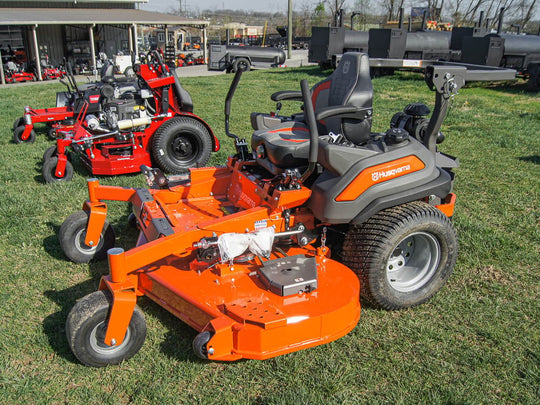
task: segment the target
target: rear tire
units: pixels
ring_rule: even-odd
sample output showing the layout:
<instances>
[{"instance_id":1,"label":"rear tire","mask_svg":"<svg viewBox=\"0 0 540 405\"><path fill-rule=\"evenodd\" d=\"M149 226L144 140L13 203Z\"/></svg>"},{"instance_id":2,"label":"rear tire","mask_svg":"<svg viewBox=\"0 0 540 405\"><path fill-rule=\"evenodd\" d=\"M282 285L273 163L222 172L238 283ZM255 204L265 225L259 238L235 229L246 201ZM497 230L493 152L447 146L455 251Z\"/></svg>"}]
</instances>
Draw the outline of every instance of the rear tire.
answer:
<instances>
[{"instance_id":1,"label":"rear tire","mask_svg":"<svg viewBox=\"0 0 540 405\"><path fill-rule=\"evenodd\" d=\"M29 137L25 140L22 139L22 135L23 135L25 128L24 124L14 129L13 133L13 137L14 143L18 144L23 143L34 143L36 136L34 129L31 130Z\"/></svg>"},{"instance_id":2,"label":"rear tire","mask_svg":"<svg viewBox=\"0 0 540 405\"><path fill-rule=\"evenodd\" d=\"M104 340L112 299L110 292L102 291L97 291L86 296L77 302L70 312L66 322L66 334L69 346L78 360L86 366L97 367L118 364L130 358L138 352L145 341L147 328L144 314L136 305L123 342L117 346L105 345Z\"/></svg>"},{"instance_id":3,"label":"rear tire","mask_svg":"<svg viewBox=\"0 0 540 405\"><path fill-rule=\"evenodd\" d=\"M526 85L527 91L533 92L537 92L540 91L540 66L535 66L532 70Z\"/></svg>"},{"instance_id":4,"label":"rear tire","mask_svg":"<svg viewBox=\"0 0 540 405\"><path fill-rule=\"evenodd\" d=\"M191 167L202 167L208 162L212 149L212 145L211 136L206 127L200 122L194 119L187 117L177 117L169 120L162 124L155 134L152 143L152 156L159 167L164 171L171 173L178 174L184 172Z\"/></svg>"},{"instance_id":5,"label":"rear tire","mask_svg":"<svg viewBox=\"0 0 540 405\"><path fill-rule=\"evenodd\" d=\"M351 225L345 239L343 246L343 262L357 273L361 282L361 296L375 306L390 310L406 308L418 305L428 300L438 292L449 278L457 259L458 243L454 228L449 218L436 208L426 203L417 201L386 209L376 214L361 225Z\"/></svg>"},{"instance_id":6,"label":"rear tire","mask_svg":"<svg viewBox=\"0 0 540 405\"><path fill-rule=\"evenodd\" d=\"M93 260L100 260L105 258L109 249L114 247L115 243L115 234L114 230L107 220L105 221L98 244L93 247L89 246L84 243L89 216L89 212L81 210L74 213L67 218L61 226L58 235L60 245L65 255L72 261L76 263L87 263Z\"/></svg>"},{"instance_id":7,"label":"rear tire","mask_svg":"<svg viewBox=\"0 0 540 405\"><path fill-rule=\"evenodd\" d=\"M56 169L58 161L58 157L54 156L43 161L42 174L44 179L46 183L52 183L67 182L72 180L74 172L72 164L67 160L63 178L59 177L56 173Z\"/></svg>"}]
</instances>

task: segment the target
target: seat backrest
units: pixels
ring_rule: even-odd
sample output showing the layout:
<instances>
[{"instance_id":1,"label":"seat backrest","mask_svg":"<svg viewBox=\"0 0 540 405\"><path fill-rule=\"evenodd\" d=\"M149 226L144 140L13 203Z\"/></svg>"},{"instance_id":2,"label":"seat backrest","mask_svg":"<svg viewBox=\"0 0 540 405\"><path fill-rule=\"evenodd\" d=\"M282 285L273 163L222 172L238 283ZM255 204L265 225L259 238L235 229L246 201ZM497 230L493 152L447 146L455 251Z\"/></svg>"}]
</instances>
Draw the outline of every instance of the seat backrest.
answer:
<instances>
[{"instance_id":1,"label":"seat backrest","mask_svg":"<svg viewBox=\"0 0 540 405\"><path fill-rule=\"evenodd\" d=\"M103 64L100 71L101 81L108 84L112 83L115 81L114 72L114 64L109 60L105 60Z\"/></svg>"},{"instance_id":2,"label":"seat backrest","mask_svg":"<svg viewBox=\"0 0 540 405\"><path fill-rule=\"evenodd\" d=\"M312 99L315 112L325 107L349 105L372 109L373 89L370 74L369 60L367 54L356 52L347 52L343 56L336 70L326 79L315 85L312 90ZM343 134L348 140L356 144L362 144L369 140L371 129L371 114L367 118L364 110L352 117L342 118L337 117L325 119L322 123L327 133Z\"/></svg>"},{"instance_id":3,"label":"seat backrest","mask_svg":"<svg viewBox=\"0 0 540 405\"><path fill-rule=\"evenodd\" d=\"M182 87L174 68L171 68L170 70L175 80L174 87L174 91L177 97L182 110L182 111L187 112L193 112L193 102L191 97L189 93L186 89Z\"/></svg>"}]
</instances>

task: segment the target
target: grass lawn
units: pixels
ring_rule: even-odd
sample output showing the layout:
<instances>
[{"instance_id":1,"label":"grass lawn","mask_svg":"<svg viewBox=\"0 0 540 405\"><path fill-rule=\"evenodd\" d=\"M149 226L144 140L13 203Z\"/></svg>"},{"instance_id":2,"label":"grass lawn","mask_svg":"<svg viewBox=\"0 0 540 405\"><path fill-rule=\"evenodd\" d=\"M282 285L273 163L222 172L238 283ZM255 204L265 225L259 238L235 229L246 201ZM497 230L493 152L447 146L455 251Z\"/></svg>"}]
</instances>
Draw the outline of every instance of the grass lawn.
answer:
<instances>
[{"instance_id":1,"label":"grass lawn","mask_svg":"<svg viewBox=\"0 0 540 405\"><path fill-rule=\"evenodd\" d=\"M63 219L80 208L87 196L86 179L90 176L75 158L75 176L71 183L44 185L41 173L41 155L51 143L40 126L35 144L12 144L12 124L27 104L35 108L54 106L55 92L63 89L60 84L13 85L0 91L0 403L83 403L87 404L162 403L324 404L329 403L512 403L537 404L540 400L540 310L539 303L540 237L540 95L524 93L524 83L473 84L459 91L442 129L447 138L440 149L461 159L454 188L458 198L454 220L460 241L459 259L449 282L436 297L423 306L396 312L381 311L364 306L359 324L350 334L330 344L267 360L230 363L205 362L196 358L190 347L196 332L146 298L138 299L148 322L148 337L140 352L124 364L100 369L87 368L78 363L68 348L64 328L66 316L76 300L96 290L100 276L107 272L107 262L79 265L66 261L56 236ZM233 103L231 130L242 136L250 135L249 112L273 110L270 93L284 89L299 89L299 80L306 77L312 85L326 76L316 67L251 72L243 77ZM433 107L434 96L417 74L398 74L374 79L374 131L386 131L391 116L410 102L422 101ZM223 103L232 75L182 79L194 99L196 113L209 122L222 143L222 151L212 156L211 164L222 164L233 149L231 140L224 136ZM118 234L118 245L128 249L135 244L136 232L127 226L128 206L111 202L108 215ZM142 175L100 178L102 184L131 187L146 185ZM283 114L298 111L298 103L284 104Z\"/></svg>"}]
</instances>

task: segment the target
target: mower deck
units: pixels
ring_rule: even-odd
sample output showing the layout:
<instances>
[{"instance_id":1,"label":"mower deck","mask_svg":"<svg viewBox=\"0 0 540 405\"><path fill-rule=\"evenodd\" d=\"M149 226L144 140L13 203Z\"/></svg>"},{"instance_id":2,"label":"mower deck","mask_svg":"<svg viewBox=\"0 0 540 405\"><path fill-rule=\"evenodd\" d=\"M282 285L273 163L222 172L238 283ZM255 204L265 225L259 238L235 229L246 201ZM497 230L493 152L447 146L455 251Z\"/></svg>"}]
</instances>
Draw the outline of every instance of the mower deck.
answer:
<instances>
[{"instance_id":1,"label":"mower deck","mask_svg":"<svg viewBox=\"0 0 540 405\"><path fill-rule=\"evenodd\" d=\"M214 335L207 345L209 360L236 360L241 358L264 359L333 341L345 335L356 326L360 316L359 285L357 276L345 266L324 257L317 257L318 288L310 293L300 293L284 297L271 293L263 284L257 271L260 265L252 261L244 264L236 263L232 266L220 264L210 269L190 269L189 260L170 256L139 271L139 290L154 301L198 331L213 330ZM297 248L299 254L310 253Z\"/></svg>"},{"instance_id":2,"label":"mower deck","mask_svg":"<svg viewBox=\"0 0 540 405\"><path fill-rule=\"evenodd\" d=\"M212 259L211 250L197 256L194 241L201 241L234 229L250 232L273 227L280 233L310 218L300 210L286 220L281 212L288 204L297 205L309 197L311 191L305 188L268 193L261 181L242 172L246 163L232 159L227 167L192 169L190 178L166 189L122 189L100 185L94 180L89 181L90 200L84 205L91 211L86 243L90 245L103 224L98 222L106 206L98 200L103 198L130 201L141 231L137 247L127 252L121 250L109 251L111 275L103 278L100 289L111 291L114 299L105 341L121 343L137 295L146 295L198 331L209 331L212 337L206 344L209 359L230 361L242 358L264 359L333 341L347 334L357 324L360 314L358 277L345 266L328 258L330 252L325 248L283 246L266 260L250 255L233 262L221 263ZM312 273L304 273L308 261L311 267ZM290 264L291 260L298 260L301 265Z\"/></svg>"}]
</instances>

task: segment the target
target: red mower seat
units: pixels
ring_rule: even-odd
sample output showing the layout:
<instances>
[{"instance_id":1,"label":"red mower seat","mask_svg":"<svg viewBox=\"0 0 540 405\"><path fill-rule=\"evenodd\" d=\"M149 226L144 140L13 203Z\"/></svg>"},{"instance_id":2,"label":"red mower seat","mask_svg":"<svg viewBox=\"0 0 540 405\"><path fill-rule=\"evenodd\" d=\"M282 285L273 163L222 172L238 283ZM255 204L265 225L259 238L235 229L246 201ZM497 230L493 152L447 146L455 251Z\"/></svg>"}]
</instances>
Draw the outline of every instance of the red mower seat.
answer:
<instances>
[{"instance_id":1,"label":"red mower seat","mask_svg":"<svg viewBox=\"0 0 540 405\"><path fill-rule=\"evenodd\" d=\"M341 134L354 144L361 145L369 141L371 130L373 89L370 76L368 55L361 53L351 52L344 55L337 69L326 79L315 85L312 89L312 98L319 129L320 135ZM251 143L253 149L257 154L259 161L264 165L263 160L267 159L272 165L282 169L294 167L306 162L308 157L308 149L309 132L307 124L302 120L287 120L269 129L264 129L254 132ZM280 92L273 95L275 99L280 100L280 94L291 100L293 92Z\"/></svg>"}]
</instances>

